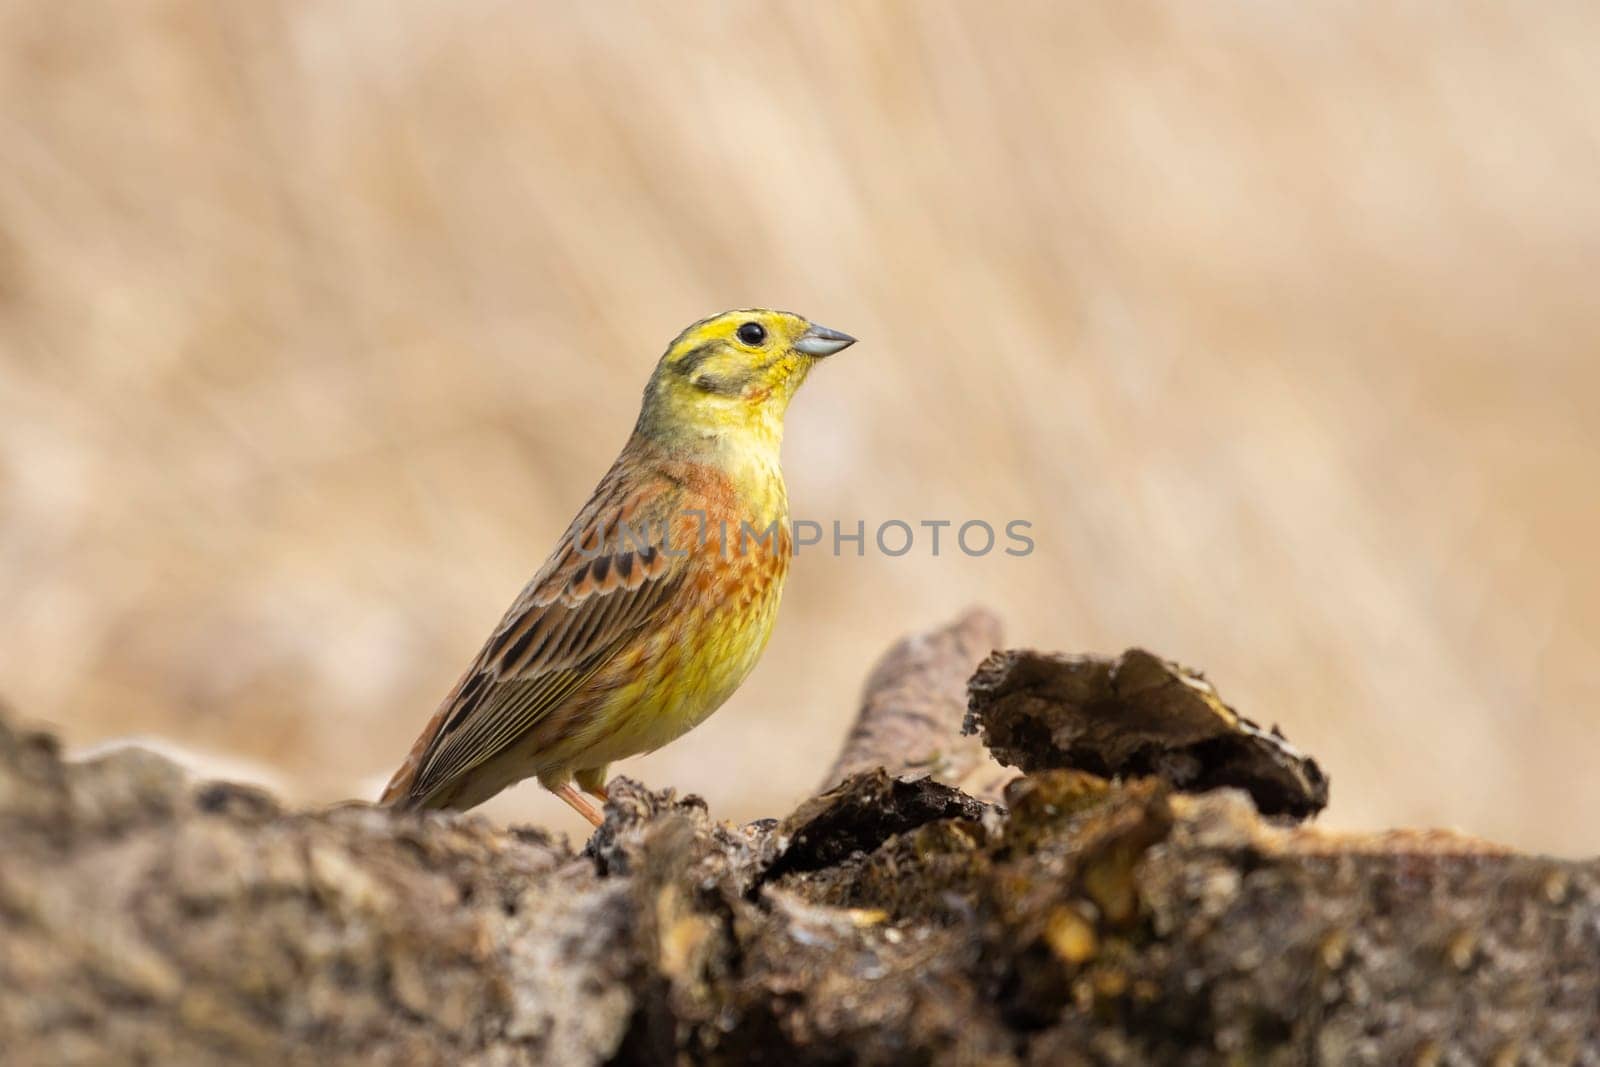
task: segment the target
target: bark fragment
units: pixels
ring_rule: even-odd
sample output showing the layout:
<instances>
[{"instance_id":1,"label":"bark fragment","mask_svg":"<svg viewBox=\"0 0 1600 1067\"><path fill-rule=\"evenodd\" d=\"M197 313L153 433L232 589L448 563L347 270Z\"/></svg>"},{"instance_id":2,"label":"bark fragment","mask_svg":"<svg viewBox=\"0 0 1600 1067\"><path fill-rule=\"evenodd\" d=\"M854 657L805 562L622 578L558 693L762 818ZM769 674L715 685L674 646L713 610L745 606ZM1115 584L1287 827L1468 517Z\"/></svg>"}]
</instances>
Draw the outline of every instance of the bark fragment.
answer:
<instances>
[{"instance_id":1,"label":"bark fragment","mask_svg":"<svg viewBox=\"0 0 1600 1067\"><path fill-rule=\"evenodd\" d=\"M997 652L986 659L972 678L964 732L978 735L999 760L1028 772L1056 768L1078 768L1104 777L1156 775L1184 791L1199 792L1229 786L1247 790L1263 814L1306 818L1325 807L1329 782L1316 762L1290 745L1275 728L1267 731L1226 705L1202 675L1137 648L1115 658L1041 653L1029 650Z\"/></svg>"}]
</instances>

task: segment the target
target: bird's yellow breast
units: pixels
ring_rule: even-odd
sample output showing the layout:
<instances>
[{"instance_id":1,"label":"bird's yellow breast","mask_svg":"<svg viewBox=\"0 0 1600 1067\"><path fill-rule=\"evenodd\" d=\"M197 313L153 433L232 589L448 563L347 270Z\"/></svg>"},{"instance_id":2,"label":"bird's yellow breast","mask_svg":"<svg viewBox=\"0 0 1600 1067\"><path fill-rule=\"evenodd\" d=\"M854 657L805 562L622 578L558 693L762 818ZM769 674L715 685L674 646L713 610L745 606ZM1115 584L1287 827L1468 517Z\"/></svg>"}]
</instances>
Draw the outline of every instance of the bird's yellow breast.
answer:
<instances>
[{"instance_id":1,"label":"bird's yellow breast","mask_svg":"<svg viewBox=\"0 0 1600 1067\"><path fill-rule=\"evenodd\" d=\"M734 473L711 467L685 497L682 515L672 523L671 550L690 552L677 611L659 627L643 634L607 664L593 689L600 698L581 729L551 757L575 771L660 748L700 723L726 701L755 667L771 636L792 549L784 485L776 467L762 464Z\"/></svg>"}]
</instances>

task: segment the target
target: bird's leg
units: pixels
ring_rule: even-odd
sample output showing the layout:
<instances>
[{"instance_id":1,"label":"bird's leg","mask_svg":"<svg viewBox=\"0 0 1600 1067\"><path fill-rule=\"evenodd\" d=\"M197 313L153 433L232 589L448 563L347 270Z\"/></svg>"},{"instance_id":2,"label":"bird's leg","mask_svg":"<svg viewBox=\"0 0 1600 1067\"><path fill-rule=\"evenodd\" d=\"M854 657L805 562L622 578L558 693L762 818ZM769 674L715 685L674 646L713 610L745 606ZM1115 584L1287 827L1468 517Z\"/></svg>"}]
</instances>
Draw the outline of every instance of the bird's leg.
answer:
<instances>
[{"instance_id":1,"label":"bird's leg","mask_svg":"<svg viewBox=\"0 0 1600 1067\"><path fill-rule=\"evenodd\" d=\"M604 819L600 813L578 790L570 781L552 790L555 794L596 827L602 826Z\"/></svg>"},{"instance_id":2,"label":"bird's leg","mask_svg":"<svg viewBox=\"0 0 1600 1067\"><path fill-rule=\"evenodd\" d=\"M580 789L596 797L603 803L609 800L606 784L606 774L609 766L603 766L583 769L575 773L574 780Z\"/></svg>"}]
</instances>

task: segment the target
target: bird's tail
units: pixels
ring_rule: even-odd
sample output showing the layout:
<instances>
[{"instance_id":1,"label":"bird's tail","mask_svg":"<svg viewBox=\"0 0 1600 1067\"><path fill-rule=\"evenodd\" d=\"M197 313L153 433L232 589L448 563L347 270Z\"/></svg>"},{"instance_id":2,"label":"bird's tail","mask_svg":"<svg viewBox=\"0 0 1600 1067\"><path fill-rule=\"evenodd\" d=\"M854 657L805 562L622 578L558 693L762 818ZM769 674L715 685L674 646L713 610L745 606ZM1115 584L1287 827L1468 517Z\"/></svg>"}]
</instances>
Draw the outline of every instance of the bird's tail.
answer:
<instances>
[{"instance_id":1,"label":"bird's tail","mask_svg":"<svg viewBox=\"0 0 1600 1067\"><path fill-rule=\"evenodd\" d=\"M416 788L419 775L435 739L454 704L455 690L443 701L417 739L399 768L393 773L379 800L379 804L401 811L421 810L447 806L446 799L437 789L420 795Z\"/></svg>"}]
</instances>

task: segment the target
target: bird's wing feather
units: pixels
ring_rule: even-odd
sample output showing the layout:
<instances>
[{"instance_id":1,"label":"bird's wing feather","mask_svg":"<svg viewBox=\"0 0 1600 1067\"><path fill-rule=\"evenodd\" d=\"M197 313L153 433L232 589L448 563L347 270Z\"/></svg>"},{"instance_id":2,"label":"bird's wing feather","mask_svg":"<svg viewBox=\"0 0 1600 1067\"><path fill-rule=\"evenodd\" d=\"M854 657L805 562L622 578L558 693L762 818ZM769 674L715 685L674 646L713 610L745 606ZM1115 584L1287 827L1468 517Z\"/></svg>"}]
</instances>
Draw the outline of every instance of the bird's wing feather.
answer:
<instances>
[{"instance_id":1,"label":"bird's wing feather","mask_svg":"<svg viewBox=\"0 0 1600 1067\"><path fill-rule=\"evenodd\" d=\"M624 485L615 468L567 531L554 553L510 608L476 660L441 706L386 790L382 801L404 807L433 807L463 775L513 744L558 708L639 631L656 620L683 579L685 558L663 550L660 533L674 518L680 488L667 478L641 485L637 472Z\"/></svg>"}]
</instances>

